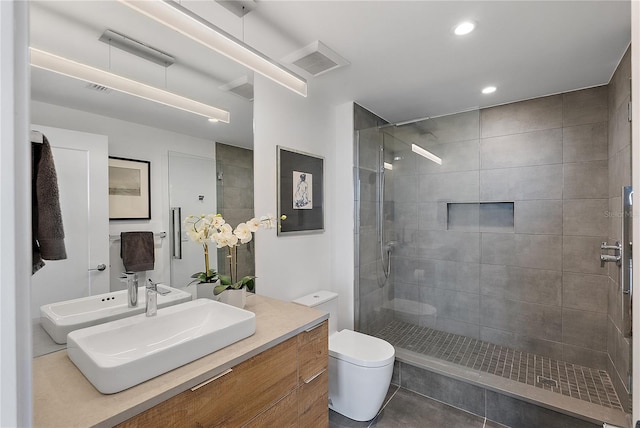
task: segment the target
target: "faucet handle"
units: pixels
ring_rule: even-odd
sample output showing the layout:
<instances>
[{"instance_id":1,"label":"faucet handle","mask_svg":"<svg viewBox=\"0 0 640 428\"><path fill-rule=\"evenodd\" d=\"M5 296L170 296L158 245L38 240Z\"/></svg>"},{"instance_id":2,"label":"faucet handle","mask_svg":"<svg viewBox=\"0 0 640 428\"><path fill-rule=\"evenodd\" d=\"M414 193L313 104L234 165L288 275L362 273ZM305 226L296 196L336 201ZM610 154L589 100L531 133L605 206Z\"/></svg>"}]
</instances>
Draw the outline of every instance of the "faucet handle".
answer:
<instances>
[{"instance_id":1,"label":"faucet handle","mask_svg":"<svg viewBox=\"0 0 640 428\"><path fill-rule=\"evenodd\" d=\"M157 291L157 283L154 283L151 278L148 278L148 280L146 288L155 291Z\"/></svg>"}]
</instances>

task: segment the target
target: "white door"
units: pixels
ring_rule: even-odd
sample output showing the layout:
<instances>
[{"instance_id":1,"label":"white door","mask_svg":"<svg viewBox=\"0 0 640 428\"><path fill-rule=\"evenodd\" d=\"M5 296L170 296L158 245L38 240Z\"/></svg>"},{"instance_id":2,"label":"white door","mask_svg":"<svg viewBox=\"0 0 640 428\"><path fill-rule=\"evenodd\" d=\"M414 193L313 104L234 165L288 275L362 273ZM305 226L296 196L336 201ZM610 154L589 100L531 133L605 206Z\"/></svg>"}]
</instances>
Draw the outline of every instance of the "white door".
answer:
<instances>
[{"instance_id":1,"label":"white door","mask_svg":"<svg viewBox=\"0 0 640 428\"><path fill-rule=\"evenodd\" d=\"M171 283L173 287L184 287L192 281L191 274L198 272L203 272L205 267L203 247L199 244L190 241L183 228L183 219L189 215L195 215L216 213L216 174L215 159L195 156L174 152L169 152L169 194L171 210L180 210L180 218L176 218L172 226ZM209 247L210 269L217 269L217 250L214 245ZM182 233L173 233L175 228L180 228Z\"/></svg>"},{"instance_id":2,"label":"white door","mask_svg":"<svg viewBox=\"0 0 640 428\"><path fill-rule=\"evenodd\" d=\"M31 287L31 309L33 318L39 317L39 307L44 304L108 292L109 288L109 268L108 251L109 235L108 212L108 140L106 136L36 125L32 125L31 129L43 132L51 145L57 174L67 256L67 260L53 261L45 260L46 265L32 276ZM102 272L96 268L102 264L107 266Z\"/></svg>"}]
</instances>

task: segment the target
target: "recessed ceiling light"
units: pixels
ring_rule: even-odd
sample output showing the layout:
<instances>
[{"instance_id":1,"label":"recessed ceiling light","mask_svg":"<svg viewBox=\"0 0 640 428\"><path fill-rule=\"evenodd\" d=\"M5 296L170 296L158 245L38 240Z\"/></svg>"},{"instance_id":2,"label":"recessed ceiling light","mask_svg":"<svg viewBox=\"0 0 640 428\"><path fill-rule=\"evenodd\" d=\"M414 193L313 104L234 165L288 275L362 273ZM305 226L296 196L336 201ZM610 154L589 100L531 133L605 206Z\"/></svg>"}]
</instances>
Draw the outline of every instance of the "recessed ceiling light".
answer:
<instances>
[{"instance_id":1,"label":"recessed ceiling light","mask_svg":"<svg viewBox=\"0 0 640 428\"><path fill-rule=\"evenodd\" d=\"M483 94L490 94L496 91L497 88L494 86L490 86L483 88L482 91Z\"/></svg>"},{"instance_id":2,"label":"recessed ceiling light","mask_svg":"<svg viewBox=\"0 0 640 428\"><path fill-rule=\"evenodd\" d=\"M218 119L210 118L207 120L212 123L218 123L219 121Z\"/></svg>"},{"instance_id":3,"label":"recessed ceiling light","mask_svg":"<svg viewBox=\"0 0 640 428\"><path fill-rule=\"evenodd\" d=\"M454 33L459 36L468 34L474 30L475 28L475 23L470 21L466 21L457 25L454 29Z\"/></svg>"}]
</instances>

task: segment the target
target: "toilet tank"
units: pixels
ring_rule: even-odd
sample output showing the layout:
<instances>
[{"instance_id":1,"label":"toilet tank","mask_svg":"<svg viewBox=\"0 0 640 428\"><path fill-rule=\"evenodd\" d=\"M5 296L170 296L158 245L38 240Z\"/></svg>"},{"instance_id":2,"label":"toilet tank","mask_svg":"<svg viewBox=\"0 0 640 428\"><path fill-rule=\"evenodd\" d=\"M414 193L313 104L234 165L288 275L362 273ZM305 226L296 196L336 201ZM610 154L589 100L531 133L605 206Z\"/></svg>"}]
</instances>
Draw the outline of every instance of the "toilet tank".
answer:
<instances>
[{"instance_id":1,"label":"toilet tank","mask_svg":"<svg viewBox=\"0 0 640 428\"><path fill-rule=\"evenodd\" d=\"M338 295L337 293L325 290L320 290L294 300L293 303L299 304L304 306L311 307L329 313L329 335L337 331L338 319Z\"/></svg>"}]
</instances>

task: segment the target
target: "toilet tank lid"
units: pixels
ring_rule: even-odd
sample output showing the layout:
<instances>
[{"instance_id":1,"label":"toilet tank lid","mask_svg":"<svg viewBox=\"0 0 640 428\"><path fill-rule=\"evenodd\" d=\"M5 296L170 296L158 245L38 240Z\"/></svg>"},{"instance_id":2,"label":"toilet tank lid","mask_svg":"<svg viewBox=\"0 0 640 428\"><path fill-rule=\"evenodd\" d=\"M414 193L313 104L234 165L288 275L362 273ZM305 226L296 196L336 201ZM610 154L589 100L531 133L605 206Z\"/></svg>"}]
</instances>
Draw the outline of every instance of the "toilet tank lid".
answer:
<instances>
[{"instance_id":1,"label":"toilet tank lid","mask_svg":"<svg viewBox=\"0 0 640 428\"><path fill-rule=\"evenodd\" d=\"M326 290L319 290L319 291L312 293L294 300L293 299L293 303L309 307L314 307L324 303L338 297L337 293Z\"/></svg>"}]
</instances>

